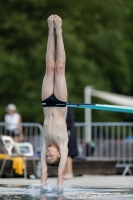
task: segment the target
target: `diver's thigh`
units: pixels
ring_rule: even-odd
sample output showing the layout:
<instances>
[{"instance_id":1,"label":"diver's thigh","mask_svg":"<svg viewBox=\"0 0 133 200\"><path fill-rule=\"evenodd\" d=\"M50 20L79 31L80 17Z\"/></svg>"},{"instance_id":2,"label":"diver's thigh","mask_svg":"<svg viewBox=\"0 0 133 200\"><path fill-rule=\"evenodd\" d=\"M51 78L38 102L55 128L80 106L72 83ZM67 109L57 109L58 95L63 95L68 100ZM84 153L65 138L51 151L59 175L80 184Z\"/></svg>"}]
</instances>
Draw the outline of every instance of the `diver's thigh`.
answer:
<instances>
[{"instance_id":1,"label":"diver's thigh","mask_svg":"<svg viewBox=\"0 0 133 200\"><path fill-rule=\"evenodd\" d=\"M42 100L44 100L53 94L54 90L53 92L54 84L54 74L49 74L51 75L45 74L42 85Z\"/></svg>"},{"instance_id":2,"label":"diver's thigh","mask_svg":"<svg viewBox=\"0 0 133 200\"><path fill-rule=\"evenodd\" d=\"M56 74L55 72L55 79L54 90L54 94L56 97L57 98L62 101L67 101L67 87L66 83L65 74Z\"/></svg>"}]
</instances>

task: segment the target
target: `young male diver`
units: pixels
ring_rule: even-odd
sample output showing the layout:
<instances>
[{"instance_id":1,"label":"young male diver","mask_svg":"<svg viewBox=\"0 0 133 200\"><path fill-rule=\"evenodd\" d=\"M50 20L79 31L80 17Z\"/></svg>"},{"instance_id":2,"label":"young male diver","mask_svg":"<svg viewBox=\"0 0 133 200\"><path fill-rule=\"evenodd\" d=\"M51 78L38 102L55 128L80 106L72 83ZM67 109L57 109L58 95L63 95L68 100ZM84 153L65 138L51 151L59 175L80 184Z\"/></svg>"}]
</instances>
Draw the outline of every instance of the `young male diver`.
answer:
<instances>
[{"instance_id":1,"label":"young male diver","mask_svg":"<svg viewBox=\"0 0 133 200\"><path fill-rule=\"evenodd\" d=\"M42 88L42 101L43 109L45 117L44 119L43 142L43 146L41 154L41 183L44 190L47 190L47 165L58 165L59 163L58 170L57 189L57 193L61 193L63 190L63 184L64 174L66 163L68 152L68 137L65 118L66 107L67 97L67 89L65 75L65 64L66 58L63 40L62 33L62 19L57 15L50 15L47 21L49 30L48 33L47 49L46 54L46 70L43 81ZM56 48L55 45L55 34L57 39L56 42Z\"/></svg>"}]
</instances>

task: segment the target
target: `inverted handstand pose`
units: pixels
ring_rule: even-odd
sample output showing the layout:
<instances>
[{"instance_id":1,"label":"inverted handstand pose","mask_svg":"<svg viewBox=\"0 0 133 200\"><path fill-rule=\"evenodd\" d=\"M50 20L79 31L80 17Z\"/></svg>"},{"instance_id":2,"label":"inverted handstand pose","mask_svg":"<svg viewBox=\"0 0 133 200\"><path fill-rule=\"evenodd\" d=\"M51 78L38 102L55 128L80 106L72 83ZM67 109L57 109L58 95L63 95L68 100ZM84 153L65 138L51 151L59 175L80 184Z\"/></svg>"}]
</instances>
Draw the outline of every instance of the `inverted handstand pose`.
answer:
<instances>
[{"instance_id":1,"label":"inverted handstand pose","mask_svg":"<svg viewBox=\"0 0 133 200\"><path fill-rule=\"evenodd\" d=\"M65 63L66 59L63 41L62 34L62 20L59 16L55 15L51 15L48 19L48 25L49 29L47 46L46 59L46 70L45 75L43 80L42 91L42 101L43 109L45 117L44 122L44 127L43 146L41 156L41 163L42 169L41 182L45 189L47 178L47 164L55 164L59 163L58 172L57 188L57 192L62 192L62 187L67 157L68 151L68 146L67 148L68 140L67 129L66 127L65 116L67 96L67 89L65 75ZM54 38L55 34L54 29L55 27L57 39L56 44L56 53L55 50L55 42Z\"/></svg>"}]
</instances>

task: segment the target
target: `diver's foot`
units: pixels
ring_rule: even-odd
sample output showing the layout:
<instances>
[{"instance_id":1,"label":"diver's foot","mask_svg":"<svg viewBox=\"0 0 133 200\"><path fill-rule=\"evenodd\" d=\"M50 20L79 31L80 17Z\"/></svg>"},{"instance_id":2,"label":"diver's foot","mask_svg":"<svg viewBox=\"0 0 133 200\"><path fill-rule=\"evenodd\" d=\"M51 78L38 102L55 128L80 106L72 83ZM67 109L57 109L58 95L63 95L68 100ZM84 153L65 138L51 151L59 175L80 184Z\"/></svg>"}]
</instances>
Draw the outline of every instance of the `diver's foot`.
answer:
<instances>
[{"instance_id":1,"label":"diver's foot","mask_svg":"<svg viewBox=\"0 0 133 200\"><path fill-rule=\"evenodd\" d=\"M64 176L64 180L72 179L73 178L73 174L65 174Z\"/></svg>"},{"instance_id":2,"label":"diver's foot","mask_svg":"<svg viewBox=\"0 0 133 200\"><path fill-rule=\"evenodd\" d=\"M50 15L47 20L49 29L49 31L52 31L52 33L54 29L53 18L54 20L54 15Z\"/></svg>"},{"instance_id":3,"label":"diver's foot","mask_svg":"<svg viewBox=\"0 0 133 200\"><path fill-rule=\"evenodd\" d=\"M53 19L54 29L56 30L56 34L61 33L62 33L62 20L58 15L54 15Z\"/></svg>"}]
</instances>

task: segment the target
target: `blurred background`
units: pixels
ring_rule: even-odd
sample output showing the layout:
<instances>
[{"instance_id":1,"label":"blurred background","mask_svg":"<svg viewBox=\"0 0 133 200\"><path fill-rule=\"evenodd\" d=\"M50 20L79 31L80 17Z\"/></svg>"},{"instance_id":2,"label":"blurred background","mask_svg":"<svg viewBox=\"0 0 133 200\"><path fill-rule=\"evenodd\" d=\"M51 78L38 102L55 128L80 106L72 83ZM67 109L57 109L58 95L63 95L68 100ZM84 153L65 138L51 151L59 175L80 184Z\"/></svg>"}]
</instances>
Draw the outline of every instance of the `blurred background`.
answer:
<instances>
[{"instance_id":1,"label":"blurred background","mask_svg":"<svg viewBox=\"0 0 133 200\"><path fill-rule=\"evenodd\" d=\"M45 70L45 57L47 38L48 33L47 20L48 16L52 14L58 14L63 20L63 35L67 58L66 67L66 75L68 90L68 97L71 102L76 103L84 103L84 87L88 85L93 85L95 89L124 95L133 96L133 42L133 1L129 0L110 0L106 1L100 0L95 1L91 0L86 0L82 1L78 0L65 1L55 0L57 1L45 0L40 1L36 0L26 0L24 1L12 0L0 2L0 121L4 120L5 108L8 103L13 103L18 107L24 122L43 122L43 115L41 101L41 89L42 81ZM92 122L122 121L129 122L133 121L133 115L100 111L92 111ZM74 109L76 122L84 121L84 109ZM92 97L92 103L108 103L95 97Z\"/></svg>"}]
</instances>

